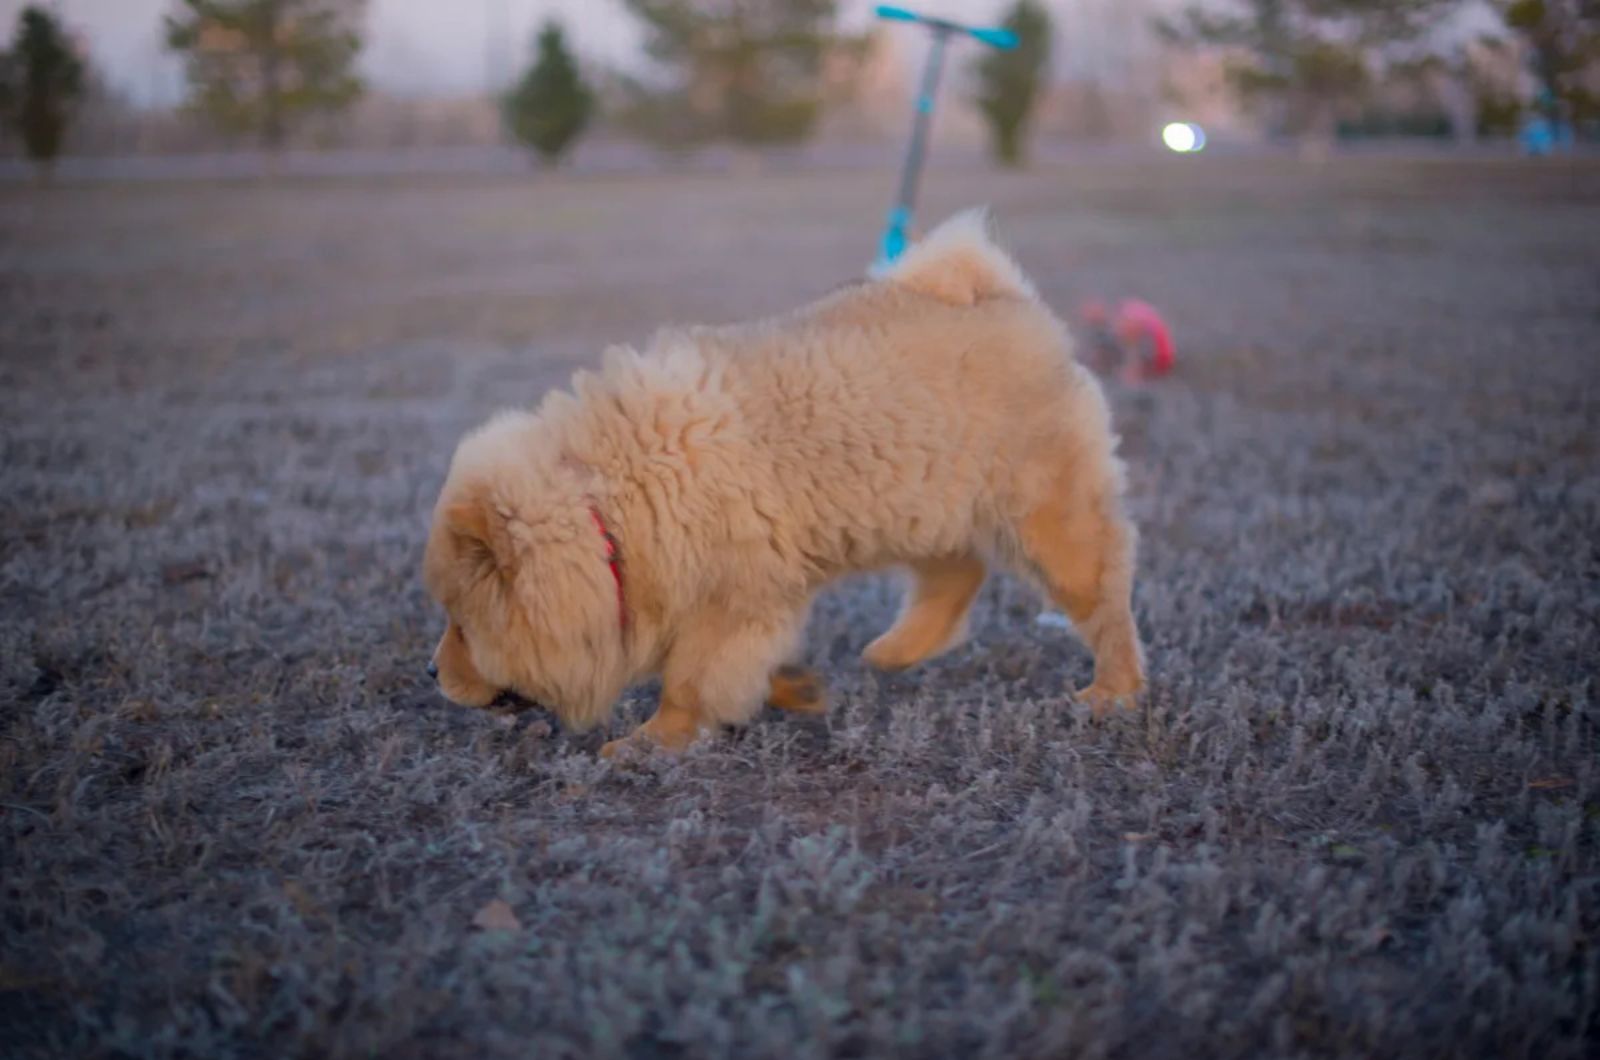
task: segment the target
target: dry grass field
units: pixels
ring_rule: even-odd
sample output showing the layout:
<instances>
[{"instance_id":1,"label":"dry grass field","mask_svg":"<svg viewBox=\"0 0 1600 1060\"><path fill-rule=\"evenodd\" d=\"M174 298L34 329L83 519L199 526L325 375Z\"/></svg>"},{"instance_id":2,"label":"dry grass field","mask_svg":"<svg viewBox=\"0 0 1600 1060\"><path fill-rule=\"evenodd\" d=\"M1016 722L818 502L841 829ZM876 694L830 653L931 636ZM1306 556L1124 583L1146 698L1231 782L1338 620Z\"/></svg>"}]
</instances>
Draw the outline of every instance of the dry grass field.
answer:
<instances>
[{"instance_id":1,"label":"dry grass field","mask_svg":"<svg viewBox=\"0 0 1600 1060\"><path fill-rule=\"evenodd\" d=\"M32 1056L739 1057L1591 1057L1600 1042L1600 340L1600 163L1349 159L1311 170L1286 160L1195 158L1045 167L1021 176L932 171L923 219L989 201L1001 235L1063 313L1089 295L1144 295L1169 314L1181 344L1178 374L1144 390L1112 389L1143 546L1136 605L1154 681L1141 709L1097 723L1065 696L1088 677L1088 656L1009 580L985 588L969 644L926 668L885 679L855 659L897 605L891 577L862 578L823 596L809 642L835 702L824 720L774 714L684 758L617 767L538 716L509 725L443 704L423 673L440 618L418 585L426 518L456 438L498 406L530 403L611 342L640 340L661 322L729 320L789 308L861 273L890 187L885 175L429 177L0 188L0 1055ZM649 709L647 688L623 702L616 732Z\"/></svg>"}]
</instances>

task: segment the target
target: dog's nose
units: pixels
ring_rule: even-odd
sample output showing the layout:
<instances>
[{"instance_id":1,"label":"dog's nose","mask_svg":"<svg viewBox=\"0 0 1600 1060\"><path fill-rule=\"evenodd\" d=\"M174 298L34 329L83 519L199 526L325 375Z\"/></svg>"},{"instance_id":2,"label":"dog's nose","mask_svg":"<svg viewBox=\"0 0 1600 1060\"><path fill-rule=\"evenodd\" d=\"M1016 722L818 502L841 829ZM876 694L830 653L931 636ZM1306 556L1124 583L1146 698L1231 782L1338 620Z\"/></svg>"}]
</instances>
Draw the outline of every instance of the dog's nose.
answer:
<instances>
[{"instance_id":1,"label":"dog's nose","mask_svg":"<svg viewBox=\"0 0 1600 1060\"><path fill-rule=\"evenodd\" d=\"M427 666L427 674L430 679L437 679L438 675L438 667L436 662L430 660Z\"/></svg>"}]
</instances>

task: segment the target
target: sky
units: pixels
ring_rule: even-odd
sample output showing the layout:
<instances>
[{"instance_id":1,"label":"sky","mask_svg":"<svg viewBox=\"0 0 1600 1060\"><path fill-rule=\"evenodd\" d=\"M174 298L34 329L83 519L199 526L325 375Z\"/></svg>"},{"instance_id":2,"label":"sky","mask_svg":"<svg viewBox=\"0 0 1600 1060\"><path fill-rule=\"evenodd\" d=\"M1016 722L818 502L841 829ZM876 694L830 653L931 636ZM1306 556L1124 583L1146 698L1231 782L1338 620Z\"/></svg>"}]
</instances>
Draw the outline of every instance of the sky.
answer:
<instances>
[{"instance_id":1,"label":"sky","mask_svg":"<svg viewBox=\"0 0 1600 1060\"><path fill-rule=\"evenodd\" d=\"M609 65L625 66L639 56L640 33L619 0L368 0L367 41L360 63L373 89L400 95L460 95L484 91L494 70L506 80L527 54L535 27L545 18L555 16L565 24L582 57ZM137 103L162 106L179 100L183 88L180 64L163 50L161 34L161 16L178 8L178 0L43 0L89 38L93 56L114 87ZM1002 0L917 0L919 11L978 21L1002 9ZM840 5L846 25L860 27L870 22L871 0L844 0ZM29 0L0 0L0 25L9 28Z\"/></svg>"}]
</instances>

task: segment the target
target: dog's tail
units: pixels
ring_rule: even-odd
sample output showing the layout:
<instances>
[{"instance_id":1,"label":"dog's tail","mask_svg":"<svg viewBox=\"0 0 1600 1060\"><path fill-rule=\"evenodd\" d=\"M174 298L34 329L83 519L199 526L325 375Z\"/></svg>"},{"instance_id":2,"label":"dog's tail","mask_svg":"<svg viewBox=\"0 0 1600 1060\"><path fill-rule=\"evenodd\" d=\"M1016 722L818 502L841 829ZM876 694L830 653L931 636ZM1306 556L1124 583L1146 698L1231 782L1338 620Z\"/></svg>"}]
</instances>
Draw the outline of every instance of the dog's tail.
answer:
<instances>
[{"instance_id":1,"label":"dog's tail","mask_svg":"<svg viewBox=\"0 0 1600 1060\"><path fill-rule=\"evenodd\" d=\"M962 212L945 221L907 251L883 276L885 280L954 305L969 306L992 297L1018 297L1032 299L1037 297L1031 282L1008 254L993 241L989 231L987 211L981 207Z\"/></svg>"}]
</instances>

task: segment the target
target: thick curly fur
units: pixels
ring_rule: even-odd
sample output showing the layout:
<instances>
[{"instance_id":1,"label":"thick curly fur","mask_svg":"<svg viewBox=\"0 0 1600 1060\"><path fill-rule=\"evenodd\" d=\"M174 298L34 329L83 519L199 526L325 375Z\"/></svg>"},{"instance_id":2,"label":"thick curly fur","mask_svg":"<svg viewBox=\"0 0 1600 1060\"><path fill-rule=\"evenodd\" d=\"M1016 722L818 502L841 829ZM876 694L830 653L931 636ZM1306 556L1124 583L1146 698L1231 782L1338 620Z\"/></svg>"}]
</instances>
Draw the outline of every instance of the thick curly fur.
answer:
<instances>
[{"instance_id":1,"label":"thick curly fur","mask_svg":"<svg viewBox=\"0 0 1600 1060\"><path fill-rule=\"evenodd\" d=\"M609 349L600 371L577 374L571 393L553 392L535 412L504 412L461 442L440 498L424 564L427 586L451 616L435 658L444 694L465 705L485 706L504 689L538 700L580 730L605 719L622 688L654 674L663 678L662 707L640 732L655 744L678 748L717 724L746 722L774 689L774 674L797 654L811 596L829 581L853 572L900 566L913 574L905 606L894 626L865 649L868 662L890 669L912 666L959 641L969 605L993 563L1032 577L1071 617L1097 658L1094 684L1083 692L1096 707L1132 696L1143 686L1143 661L1130 609L1135 534L1121 511L1122 475L1103 393L1073 358L1069 337L1013 261L990 240L983 216L974 211L941 225L879 281L851 286L788 315L736 326L663 330L642 351ZM595 515L619 540L626 594L622 615Z\"/></svg>"}]
</instances>

